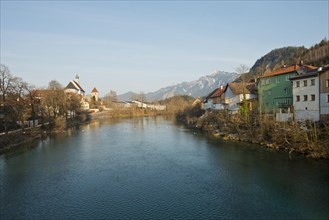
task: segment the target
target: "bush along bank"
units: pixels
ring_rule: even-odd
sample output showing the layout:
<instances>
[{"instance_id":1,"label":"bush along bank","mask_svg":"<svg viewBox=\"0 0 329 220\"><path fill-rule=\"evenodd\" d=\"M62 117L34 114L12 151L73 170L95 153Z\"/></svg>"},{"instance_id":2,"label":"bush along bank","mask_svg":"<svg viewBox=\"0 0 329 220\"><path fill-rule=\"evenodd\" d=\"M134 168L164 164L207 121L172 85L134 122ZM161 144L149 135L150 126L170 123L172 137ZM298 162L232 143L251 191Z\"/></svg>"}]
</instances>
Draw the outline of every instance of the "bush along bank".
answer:
<instances>
[{"instance_id":1,"label":"bush along bank","mask_svg":"<svg viewBox=\"0 0 329 220\"><path fill-rule=\"evenodd\" d=\"M193 113L197 112L194 107L185 110L177 115L177 120L187 125L187 127L200 129L208 132L219 138L229 141L236 141L247 142L260 145L268 148L287 151L290 155L297 154L312 158L322 158L329 159L329 125L324 123L315 123L310 121L300 122L276 122L274 117L270 115L260 115L256 112L248 112L233 114L225 110L214 111L205 113L200 116Z\"/></svg>"}]
</instances>

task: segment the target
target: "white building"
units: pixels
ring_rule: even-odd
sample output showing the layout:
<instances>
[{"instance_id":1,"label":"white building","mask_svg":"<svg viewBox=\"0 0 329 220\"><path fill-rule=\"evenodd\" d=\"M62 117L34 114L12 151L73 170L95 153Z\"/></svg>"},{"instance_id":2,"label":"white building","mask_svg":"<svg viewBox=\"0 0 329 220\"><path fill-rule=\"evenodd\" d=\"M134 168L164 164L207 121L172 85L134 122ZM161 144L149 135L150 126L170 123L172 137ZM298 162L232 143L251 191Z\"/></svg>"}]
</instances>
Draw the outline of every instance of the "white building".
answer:
<instances>
[{"instance_id":1,"label":"white building","mask_svg":"<svg viewBox=\"0 0 329 220\"><path fill-rule=\"evenodd\" d=\"M159 105L149 104L142 102L134 100L134 101L131 102L135 104L136 104L137 107L147 109L147 108L160 111L166 110L166 105Z\"/></svg>"},{"instance_id":2,"label":"white building","mask_svg":"<svg viewBox=\"0 0 329 220\"><path fill-rule=\"evenodd\" d=\"M81 110L86 111L87 111L91 108L90 107L89 103L85 101L82 99L81 104Z\"/></svg>"},{"instance_id":3,"label":"white building","mask_svg":"<svg viewBox=\"0 0 329 220\"><path fill-rule=\"evenodd\" d=\"M248 101L258 98L257 97L255 90L255 84L253 83L233 82L227 84L225 94L225 104L227 105L227 109L235 113L239 111L240 109L239 105L245 100Z\"/></svg>"},{"instance_id":4,"label":"white building","mask_svg":"<svg viewBox=\"0 0 329 220\"><path fill-rule=\"evenodd\" d=\"M318 69L305 72L298 72L298 75L290 78L292 82L293 101L295 120L300 121L306 120L319 121L320 119L320 109L319 86L319 73Z\"/></svg>"},{"instance_id":5,"label":"white building","mask_svg":"<svg viewBox=\"0 0 329 220\"><path fill-rule=\"evenodd\" d=\"M77 74L75 80L71 80L68 85L64 88L65 93L73 93L78 94L84 96L85 94L85 90L80 86L79 77Z\"/></svg>"},{"instance_id":6,"label":"white building","mask_svg":"<svg viewBox=\"0 0 329 220\"><path fill-rule=\"evenodd\" d=\"M224 93L226 89L226 86L221 86L210 93L206 98L204 102L204 110L212 110L210 109L216 110L220 110L225 108L225 98Z\"/></svg>"}]
</instances>

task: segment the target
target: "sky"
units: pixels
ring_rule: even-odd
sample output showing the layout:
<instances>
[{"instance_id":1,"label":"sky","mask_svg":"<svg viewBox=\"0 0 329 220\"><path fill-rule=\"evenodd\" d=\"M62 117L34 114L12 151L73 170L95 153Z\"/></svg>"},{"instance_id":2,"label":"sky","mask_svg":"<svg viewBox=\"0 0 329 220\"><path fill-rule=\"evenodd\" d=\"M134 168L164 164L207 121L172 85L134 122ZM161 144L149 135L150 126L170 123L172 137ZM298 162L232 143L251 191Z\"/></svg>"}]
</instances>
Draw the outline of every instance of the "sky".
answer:
<instances>
[{"instance_id":1,"label":"sky","mask_svg":"<svg viewBox=\"0 0 329 220\"><path fill-rule=\"evenodd\" d=\"M65 87L78 73L81 86L85 89L87 94L95 87L104 95L112 90L120 94L130 91L148 93L164 87L187 81L195 80L204 75L208 75L217 70L232 72L241 64L251 67L260 58L275 48L290 46L302 46L309 47L319 42L329 35L329 1L177 1L7 1L1 0L0 16L0 63L7 66L12 74L37 87L46 87L51 80L57 80Z\"/></svg>"}]
</instances>

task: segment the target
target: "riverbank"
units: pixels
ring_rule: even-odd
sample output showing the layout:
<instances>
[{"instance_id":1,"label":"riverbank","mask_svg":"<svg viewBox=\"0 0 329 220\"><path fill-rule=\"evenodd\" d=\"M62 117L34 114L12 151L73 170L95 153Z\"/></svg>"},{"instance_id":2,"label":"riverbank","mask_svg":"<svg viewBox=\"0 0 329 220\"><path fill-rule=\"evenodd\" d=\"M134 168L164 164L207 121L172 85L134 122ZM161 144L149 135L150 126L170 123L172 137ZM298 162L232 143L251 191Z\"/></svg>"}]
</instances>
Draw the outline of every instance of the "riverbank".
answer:
<instances>
[{"instance_id":1,"label":"riverbank","mask_svg":"<svg viewBox=\"0 0 329 220\"><path fill-rule=\"evenodd\" d=\"M19 131L5 135L0 136L0 155L6 152L8 152L19 147L20 146L31 143L36 140L41 139L45 137L44 131L40 128L35 128L24 131Z\"/></svg>"},{"instance_id":2,"label":"riverbank","mask_svg":"<svg viewBox=\"0 0 329 220\"><path fill-rule=\"evenodd\" d=\"M139 117L148 116L165 115L168 113L164 111L159 111L150 109L146 109L132 108L131 109L127 108L124 109L116 109L108 111L104 111L90 114L90 120L102 120L111 119L128 118Z\"/></svg>"},{"instance_id":3,"label":"riverbank","mask_svg":"<svg viewBox=\"0 0 329 220\"><path fill-rule=\"evenodd\" d=\"M67 130L79 125L89 123L90 119L89 113L85 112L73 118L66 119L62 117L59 117L43 125L40 125L36 127L30 127L23 130L21 129L9 132L0 136L0 155L7 152L20 148L22 146L26 145L35 141L42 140L48 137L57 133L61 133L67 131Z\"/></svg>"},{"instance_id":4,"label":"riverbank","mask_svg":"<svg viewBox=\"0 0 329 220\"><path fill-rule=\"evenodd\" d=\"M321 124L307 121L302 123L294 122L276 122L274 118L266 116L261 117L256 113L245 116L238 114L233 115L223 111L215 111L209 112L197 117L187 113L182 113L176 118L186 126L193 129L198 129L210 133L215 137L227 141L252 143L267 148L284 151L291 155L301 155L305 157L316 159L329 159L329 126L323 123Z\"/></svg>"},{"instance_id":5,"label":"riverbank","mask_svg":"<svg viewBox=\"0 0 329 220\"><path fill-rule=\"evenodd\" d=\"M94 113L84 112L73 118L69 118L59 117L55 119L49 123L45 126L41 126L33 128L29 128L25 130L18 130L14 132L0 136L0 155L4 153L9 152L34 141L42 140L52 135L56 135L58 133L62 133L77 126L90 123L92 121L99 121L113 119L128 118L150 116L162 115L165 113L154 110L136 109L120 109L109 111L105 111Z\"/></svg>"}]
</instances>

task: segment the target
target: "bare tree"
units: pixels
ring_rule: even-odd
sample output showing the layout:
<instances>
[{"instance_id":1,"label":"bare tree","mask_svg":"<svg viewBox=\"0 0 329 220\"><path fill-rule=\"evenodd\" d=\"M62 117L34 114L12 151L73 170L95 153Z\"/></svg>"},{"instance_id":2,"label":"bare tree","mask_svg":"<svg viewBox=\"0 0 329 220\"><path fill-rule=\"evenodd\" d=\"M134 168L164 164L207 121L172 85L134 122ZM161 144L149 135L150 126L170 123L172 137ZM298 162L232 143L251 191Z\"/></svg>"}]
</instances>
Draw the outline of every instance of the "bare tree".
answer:
<instances>
[{"instance_id":1,"label":"bare tree","mask_svg":"<svg viewBox=\"0 0 329 220\"><path fill-rule=\"evenodd\" d=\"M13 109L15 114L15 118L18 119L19 122L20 120L21 128L24 129L24 122L27 116L27 102L26 98L27 92L27 86L28 84L22 80L23 79L17 77L13 82L13 89L14 93L13 94L13 98L11 103L12 109Z\"/></svg>"},{"instance_id":2,"label":"bare tree","mask_svg":"<svg viewBox=\"0 0 329 220\"><path fill-rule=\"evenodd\" d=\"M30 84L27 84L26 89L27 93L28 105L30 106L31 110L31 118L33 122L33 126L34 128L36 124L35 122L36 118L36 114L37 102L37 94L35 90L35 86Z\"/></svg>"},{"instance_id":3,"label":"bare tree","mask_svg":"<svg viewBox=\"0 0 329 220\"><path fill-rule=\"evenodd\" d=\"M240 76L243 82L244 81L246 80L246 75L249 71L251 69L247 66L243 64L240 64L235 70Z\"/></svg>"},{"instance_id":4,"label":"bare tree","mask_svg":"<svg viewBox=\"0 0 329 220\"><path fill-rule=\"evenodd\" d=\"M1 98L0 103L1 101L0 106L2 110L3 126L5 133L9 132L8 131L8 116L10 111L10 107L8 97L10 93L13 93L14 89L14 85L15 77L12 76L7 66L1 64L0 67L0 94Z\"/></svg>"},{"instance_id":5,"label":"bare tree","mask_svg":"<svg viewBox=\"0 0 329 220\"><path fill-rule=\"evenodd\" d=\"M73 117L75 117L77 112L81 109L81 96L79 94L71 93L66 93L65 96L65 108L67 112L70 112L70 115ZM67 117L67 114L66 115Z\"/></svg>"},{"instance_id":6,"label":"bare tree","mask_svg":"<svg viewBox=\"0 0 329 220\"><path fill-rule=\"evenodd\" d=\"M43 104L46 108L48 112L48 116L51 117L57 118L58 115L63 115L66 113L65 110L65 96L63 88L59 82L55 80L53 80L49 83L48 87L48 91L46 91L42 100Z\"/></svg>"},{"instance_id":7,"label":"bare tree","mask_svg":"<svg viewBox=\"0 0 329 220\"><path fill-rule=\"evenodd\" d=\"M51 80L48 85L48 89L51 90L62 90L64 87L56 80Z\"/></svg>"},{"instance_id":8,"label":"bare tree","mask_svg":"<svg viewBox=\"0 0 329 220\"><path fill-rule=\"evenodd\" d=\"M110 91L110 92L105 95L104 100L111 101L111 102L116 101L117 101L117 93L115 91L111 90Z\"/></svg>"}]
</instances>

